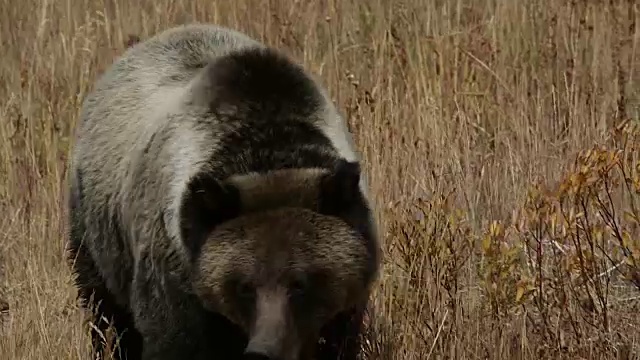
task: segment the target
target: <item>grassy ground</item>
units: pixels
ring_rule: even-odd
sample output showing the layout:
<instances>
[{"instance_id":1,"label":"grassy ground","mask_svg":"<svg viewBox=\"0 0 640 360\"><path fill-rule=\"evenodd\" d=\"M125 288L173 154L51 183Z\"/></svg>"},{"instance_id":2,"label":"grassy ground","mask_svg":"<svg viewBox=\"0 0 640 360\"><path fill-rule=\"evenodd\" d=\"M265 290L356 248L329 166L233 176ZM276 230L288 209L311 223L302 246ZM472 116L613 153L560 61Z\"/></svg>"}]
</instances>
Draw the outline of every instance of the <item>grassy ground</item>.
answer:
<instances>
[{"instance_id":1,"label":"grassy ground","mask_svg":"<svg viewBox=\"0 0 640 360\"><path fill-rule=\"evenodd\" d=\"M372 359L640 359L640 162L639 106L640 102L640 7L632 1L384 0L269 1L141 0L5 0L0 8L0 308L2 312L0 359L87 359L88 342L83 312L77 308L68 266L64 261L65 167L79 106L96 77L136 37L143 39L172 25L193 21L210 21L238 29L286 51L322 79L347 117L366 162L384 236L385 264L374 301L377 312L369 348Z\"/></svg>"}]
</instances>

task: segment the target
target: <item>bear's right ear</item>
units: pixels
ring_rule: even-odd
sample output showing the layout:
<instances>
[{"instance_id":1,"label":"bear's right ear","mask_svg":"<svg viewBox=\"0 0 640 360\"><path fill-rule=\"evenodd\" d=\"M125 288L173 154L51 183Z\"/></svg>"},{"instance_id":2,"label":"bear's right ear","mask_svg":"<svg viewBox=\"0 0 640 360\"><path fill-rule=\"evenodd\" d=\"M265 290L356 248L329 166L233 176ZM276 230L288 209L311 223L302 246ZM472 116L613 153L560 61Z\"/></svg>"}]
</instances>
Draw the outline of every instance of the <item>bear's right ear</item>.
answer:
<instances>
[{"instance_id":1,"label":"bear's right ear","mask_svg":"<svg viewBox=\"0 0 640 360\"><path fill-rule=\"evenodd\" d=\"M197 254L205 241L209 232L218 225L239 215L241 206L239 190L231 184L219 181L211 176L199 175L191 179L187 185L180 208L180 231L184 244L193 255Z\"/></svg>"},{"instance_id":2,"label":"bear's right ear","mask_svg":"<svg viewBox=\"0 0 640 360\"><path fill-rule=\"evenodd\" d=\"M359 206L363 201L360 191L359 184L361 172L360 164L356 162L340 159L331 171L322 177L320 185L320 211L325 214L330 215L337 215L348 212L355 206Z\"/></svg>"}]
</instances>

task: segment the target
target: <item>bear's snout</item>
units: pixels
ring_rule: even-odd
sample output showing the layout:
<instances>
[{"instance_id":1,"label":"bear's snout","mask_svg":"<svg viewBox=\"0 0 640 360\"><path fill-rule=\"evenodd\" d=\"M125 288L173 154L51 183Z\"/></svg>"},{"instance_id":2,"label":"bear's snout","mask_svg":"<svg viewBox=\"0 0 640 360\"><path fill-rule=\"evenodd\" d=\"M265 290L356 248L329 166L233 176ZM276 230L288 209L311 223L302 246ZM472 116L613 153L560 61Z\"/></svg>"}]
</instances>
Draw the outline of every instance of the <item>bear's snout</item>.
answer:
<instances>
[{"instance_id":1,"label":"bear's snout","mask_svg":"<svg viewBox=\"0 0 640 360\"><path fill-rule=\"evenodd\" d=\"M244 359L281 360L292 360L297 357L298 346L295 332L291 329L292 321L289 314L286 288L277 287L272 289L262 288L257 290L257 294L254 325L249 333L249 341L245 350L245 354Z\"/></svg>"}]
</instances>

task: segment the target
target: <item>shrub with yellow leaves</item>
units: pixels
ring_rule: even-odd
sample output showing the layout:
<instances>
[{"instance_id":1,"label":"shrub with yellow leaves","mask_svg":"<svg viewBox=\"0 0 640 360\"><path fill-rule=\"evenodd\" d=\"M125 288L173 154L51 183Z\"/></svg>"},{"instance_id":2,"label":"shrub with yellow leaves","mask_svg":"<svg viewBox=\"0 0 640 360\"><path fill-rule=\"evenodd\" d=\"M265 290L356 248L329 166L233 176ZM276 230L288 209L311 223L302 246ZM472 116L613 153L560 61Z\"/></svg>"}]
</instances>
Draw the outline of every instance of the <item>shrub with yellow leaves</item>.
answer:
<instances>
[{"instance_id":1,"label":"shrub with yellow leaves","mask_svg":"<svg viewBox=\"0 0 640 360\"><path fill-rule=\"evenodd\" d=\"M559 184L552 186L537 184L529 191L526 203L506 230L498 223L492 223L481 245L486 264L483 275L487 296L496 314L519 306L527 312L527 327L535 334L541 337L547 349L541 351L575 355L581 353L582 348L593 349L591 342L604 344L598 348L607 352L624 342L624 323L612 323L612 313L625 313L629 311L625 303L626 299L637 299L637 292L640 288L640 214L638 206L640 184L640 127L636 123L627 122L614 129L607 142L580 153Z\"/></svg>"},{"instance_id":2,"label":"shrub with yellow leaves","mask_svg":"<svg viewBox=\"0 0 640 360\"><path fill-rule=\"evenodd\" d=\"M614 129L606 141L578 154L556 184L534 184L526 195L526 200L510 221L491 221L485 229L478 229L455 205L454 194L390 205L386 215L390 221L387 236L385 278L388 294L398 294L381 307L387 318L387 339L394 343L396 333L405 333L399 348L422 349L414 356L427 358L433 354L448 354L453 358L466 358L473 354L495 355L494 343L498 342L502 348L499 353L517 358L610 358L612 353L624 360L638 347L630 330L640 325L637 314L640 303L640 146L640 125L628 122ZM477 343L478 337L484 339L485 348L470 349L460 344Z\"/></svg>"}]
</instances>

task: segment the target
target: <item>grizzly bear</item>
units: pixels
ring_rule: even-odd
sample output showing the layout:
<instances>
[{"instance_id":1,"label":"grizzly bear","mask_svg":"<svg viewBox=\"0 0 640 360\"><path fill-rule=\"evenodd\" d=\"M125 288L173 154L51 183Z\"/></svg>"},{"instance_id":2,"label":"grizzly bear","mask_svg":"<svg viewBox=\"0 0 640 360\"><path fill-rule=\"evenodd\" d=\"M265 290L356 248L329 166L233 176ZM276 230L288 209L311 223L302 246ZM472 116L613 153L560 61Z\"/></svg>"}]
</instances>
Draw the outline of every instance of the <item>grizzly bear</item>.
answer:
<instances>
[{"instance_id":1,"label":"grizzly bear","mask_svg":"<svg viewBox=\"0 0 640 360\"><path fill-rule=\"evenodd\" d=\"M69 254L83 306L92 310L94 324L92 335L95 352L101 354L107 349L99 332L112 325L118 337L116 359L195 359L355 359L361 352L362 322L379 268L379 244L372 206L358 156L343 119L318 81L285 55L234 30L207 24L192 24L169 29L132 46L103 74L83 103L69 172L70 214Z\"/></svg>"}]
</instances>

